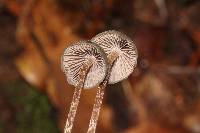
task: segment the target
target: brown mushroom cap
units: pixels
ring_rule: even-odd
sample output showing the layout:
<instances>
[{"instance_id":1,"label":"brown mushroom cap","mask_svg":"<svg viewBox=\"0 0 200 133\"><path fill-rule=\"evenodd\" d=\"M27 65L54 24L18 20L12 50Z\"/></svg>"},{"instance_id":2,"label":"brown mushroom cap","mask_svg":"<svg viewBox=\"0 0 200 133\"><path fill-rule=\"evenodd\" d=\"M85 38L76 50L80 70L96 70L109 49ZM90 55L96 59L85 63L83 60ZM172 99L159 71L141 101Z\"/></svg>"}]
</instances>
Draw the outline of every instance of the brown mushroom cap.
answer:
<instances>
[{"instance_id":1,"label":"brown mushroom cap","mask_svg":"<svg viewBox=\"0 0 200 133\"><path fill-rule=\"evenodd\" d=\"M92 60L92 65L87 74L85 81L84 88L87 89L91 88L102 82L106 74L107 70L107 63L106 56L102 49L96 44L91 42L79 42L70 46L65 49L61 59L62 69L65 73L66 74L68 83L72 85L77 86L80 81L80 77L79 76L81 69L82 65L87 63L87 61Z\"/></svg>"},{"instance_id":2,"label":"brown mushroom cap","mask_svg":"<svg viewBox=\"0 0 200 133\"><path fill-rule=\"evenodd\" d=\"M109 83L112 84L113 84L122 80L128 77L133 71L136 66L137 62L138 55L136 47L132 40L124 34L120 32L112 30L111 31L107 31L99 34L95 36L95 37L91 39L91 43L92 42L99 44L102 47L104 51L107 55L107 57L113 52L117 52L119 56L118 57L115 62L111 70L111 74L109 79Z\"/></svg>"}]
</instances>

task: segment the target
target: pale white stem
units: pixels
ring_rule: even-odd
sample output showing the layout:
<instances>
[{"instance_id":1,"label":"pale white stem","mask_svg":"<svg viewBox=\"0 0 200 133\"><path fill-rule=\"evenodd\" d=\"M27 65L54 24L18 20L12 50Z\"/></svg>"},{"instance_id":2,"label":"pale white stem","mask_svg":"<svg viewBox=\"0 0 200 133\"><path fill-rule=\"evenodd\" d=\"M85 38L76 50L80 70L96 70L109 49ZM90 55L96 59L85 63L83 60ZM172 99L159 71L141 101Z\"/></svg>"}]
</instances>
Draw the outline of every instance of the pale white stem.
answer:
<instances>
[{"instance_id":1,"label":"pale white stem","mask_svg":"<svg viewBox=\"0 0 200 133\"><path fill-rule=\"evenodd\" d=\"M70 108L68 115L68 116L64 130L64 133L71 133L75 117L77 109L80 99L80 97L82 89L82 85L76 87L74 92L73 97Z\"/></svg>"},{"instance_id":2,"label":"pale white stem","mask_svg":"<svg viewBox=\"0 0 200 133\"><path fill-rule=\"evenodd\" d=\"M88 130L87 133L95 133L96 129L97 123L99 116L100 111L103 99L105 88L107 86L111 71L112 67L118 56L118 54L114 52L112 53L108 56L109 64L108 72L103 82L99 85L96 96L95 101L93 108L91 117Z\"/></svg>"},{"instance_id":3,"label":"pale white stem","mask_svg":"<svg viewBox=\"0 0 200 133\"><path fill-rule=\"evenodd\" d=\"M105 82L105 83L98 87L97 94L95 100L95 104L94 104L92 113L90 121L89 126L87 133L95 133L98 119L102 103L104 94L104 91L107 84L107 82Z\"/></svg>"},{"instance_id":4,"label":"pale white stem","mask_svg":"<svg viewBox=\"0 0 200 133\"><path fill-rule=\"evenodd\" d=\"M73 127L74 121L76 114L78 106L80 99L81 92L84 86L84 84L87 72L88 72L92 65L92 62L88 62L88 64L84 65L81 70L80 73L80 80L78 84L75 88L75 89L72 100L70 108L68 115L68 117L66 121L66 124L64 129L64 133L71 133Z\"/></svg>"}]
</instances>

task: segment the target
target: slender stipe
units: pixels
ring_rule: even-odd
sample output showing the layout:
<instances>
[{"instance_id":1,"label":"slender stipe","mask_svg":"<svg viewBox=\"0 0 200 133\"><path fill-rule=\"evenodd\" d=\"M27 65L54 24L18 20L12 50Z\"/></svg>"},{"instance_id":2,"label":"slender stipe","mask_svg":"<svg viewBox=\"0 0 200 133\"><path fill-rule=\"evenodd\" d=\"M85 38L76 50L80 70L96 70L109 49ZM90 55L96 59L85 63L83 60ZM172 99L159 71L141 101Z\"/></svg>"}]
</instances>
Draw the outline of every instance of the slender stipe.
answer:
<instances>
[{"instance_id":1,"label":"slender stipe","mask_svg":"<svg viewBox=\"0 0 200 133\"><path fill-rule=\"evenodd\" d=\"M81 92L83 87L84 87L84 84L87 72L88 72L92 65L92 63L91 61L89 65L89 62L88 65L83 65L83 66L80 72L80 80L78 84L75 88L75 89L72 100L70 108L68 115L68 117L66 121L66 124L64 129L64 133L71 133L75 117L77 109L80 99Z\"/></svg>"},{"instance_id":2,"label":"slender stipe","mask_svg":"<svg viewBox=\"0 0 200 133\"><path fill-rule=\"evenodd\" d=\"M113 65L114 65L114 63L118 57L118 54L116 53L111 53L113 54L109 55L108 59L109 63L108 72L104 80L98 87L97 93L95 98L95 102L93 108L91 117L88 130L87 133L95 133L98 120L101 107L102 103L105 90L106 86L107 86L110 75L111 70Z\"/></svg>"}]
</instances>

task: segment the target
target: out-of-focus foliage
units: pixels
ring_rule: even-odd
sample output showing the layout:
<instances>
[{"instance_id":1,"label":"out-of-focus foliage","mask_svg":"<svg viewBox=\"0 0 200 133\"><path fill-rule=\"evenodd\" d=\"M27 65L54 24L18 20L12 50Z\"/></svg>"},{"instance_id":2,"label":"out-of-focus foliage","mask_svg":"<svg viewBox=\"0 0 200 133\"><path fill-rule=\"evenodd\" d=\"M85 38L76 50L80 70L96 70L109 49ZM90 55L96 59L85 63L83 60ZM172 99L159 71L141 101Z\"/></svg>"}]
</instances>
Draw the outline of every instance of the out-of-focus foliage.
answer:
<instances>
[{"instance_id":1,"label":"out-of-focus foliage","mask_svg":"<svg viewBox=\"0 0 200 133\"><path fill-rule=\"evenodd\" d=\"M47 96L46 96L40 92L39 92L33 87L32 87L26 83L21 81L17 81L9 83L1 87L1 91L2 91L5 99L4 100L6 99L6 103L2 102L2 104L7 104L0 106L8 106L9 109L3 108L0 111L0 129L1 133L11 132L22 133L58 133L58 129L56 125L56 115L55 111L52 107L48 100ZM3 96L1 96L1 100L3 100ZM10 123L13 126L9 127Z\"/></svg>"},{"instance_id":2,"label":"out-of-focus foliage","mask_svg":"<svg viewBox=\"0 0 200 133\"><path fill-rule=\"evenodd\" d=\"M9 81L22 80L21 77L35 88L45 93L57 111L58 126L63 129L73 93L73 86L68 85L65 77L60 68L60 57L65 47L74 42L85 39L89 39L99 32L111 29L122 31L133 39L138 49L139 58L137 67L128 79L118 84L109 86L106 92L106 96L100 117L97 129L97 133L113 133L117 132L128 133L200 133L200 127L200 46L200 21L199 16L200 0L125 0L52 0L5 0L1 2L0 11L0 37L0 84ZM90 116L96 89L83 91L77 117L75 121L73 132L80 133L86 132ZM6 127L4 121L0 120L1 127ZM15 96L14 91L10 91L13 97ZM19 116L26 116L26 114L20 114ZM8 124L12 126L12 122ZM12 112L7 113L12 115ZM10 121L17 121L15 119Z\"/></svg>"}]
</instances>

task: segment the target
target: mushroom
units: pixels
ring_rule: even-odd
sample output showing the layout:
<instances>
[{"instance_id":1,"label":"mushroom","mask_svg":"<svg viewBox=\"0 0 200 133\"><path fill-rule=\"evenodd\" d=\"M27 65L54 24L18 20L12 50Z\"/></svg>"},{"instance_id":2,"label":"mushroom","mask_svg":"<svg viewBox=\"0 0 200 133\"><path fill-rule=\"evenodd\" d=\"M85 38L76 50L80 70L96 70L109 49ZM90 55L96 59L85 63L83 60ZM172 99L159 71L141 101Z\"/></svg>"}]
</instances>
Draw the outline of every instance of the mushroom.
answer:
<instances>
[{"instance_id":1,"label":"mushroom","mask_svg":"<svg viewBox=\"0 0 200 133\"><path fill-rule=\"evenodd\" d=\"M136 47L132 40L124 34L120 32L112 30L108 31L106 31L97 35L91 39L91 41L100 45L103 49L107 56L108 57L115 53L118 56L112 67L109 79L109 84L113 84L118 82L128 77L133 71L136 66L137 62L138 55Z\"/></svg>"},{"instance_id":2,"label":"mushroom","mask_svg":"<svg viewBox=\"0 0 200 133\"><path fill-rule=\"evenodd\" d=\"M92 37L91 42L98 44L102 47L104 51L107 55L109 65L106 77L103 82L99 85L95 100L91 117L88 130L87 133L95 133L96 128L100 110L103 98L105 88L108 83L113 84L118 82L128 77L133 71L136 66L137 62L137 59L138 55L136 47L131 39L124 34L120 32L112 30L113 31L108 31L101 33L97 35L93 38Z\"/></svg>"},{"instance_id":3,"label":"mushroom","mask_svg":"<svg viewBox=\"0 0 200 133\"><path fill-rule=\"evenodd\" d=\"M78 42L66 48L61 59L62 60L61 62L62 66L61 67L63 71L66 75L68 83L74 86L77 86L80 81L80 74L82 67L89 67L91 64L91 67L87 74L84 85L84 89L89 89L95 86L99 83L102 82L106 74L107 70L107 65L106 67L107 62L105 53L103 51L97 44L90 42Z\"/></svg>"},{"instance_id":4,"label":"mushroom","mask_svg":"<svg viewBox=\"0 0 200 133\"><path fill-rule=\"evenodd\" d=\"M78 105L81 93L82 88L86 88L87 89L91 88L95 86L99 83L103 81L107 72L107 63L105 54L101 48L96 44L91 42L78 42L66 48L61 58L61 68L65 74L66 74L68 83L75 86L75 90L73 96L70 108L66 122L64 133L71 133Z\"/></svg>"}]
</instances>

